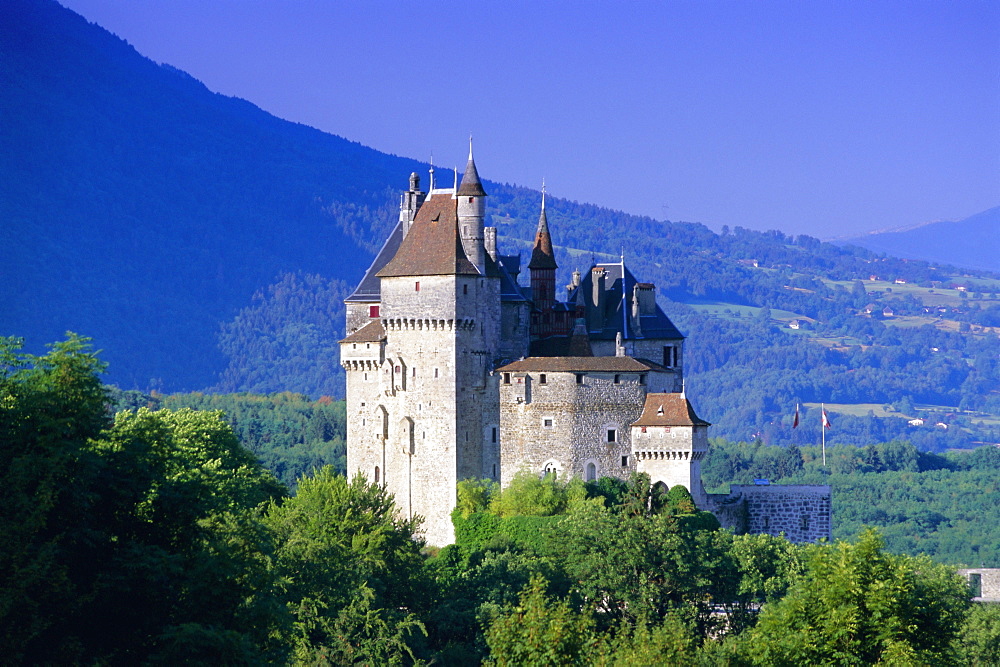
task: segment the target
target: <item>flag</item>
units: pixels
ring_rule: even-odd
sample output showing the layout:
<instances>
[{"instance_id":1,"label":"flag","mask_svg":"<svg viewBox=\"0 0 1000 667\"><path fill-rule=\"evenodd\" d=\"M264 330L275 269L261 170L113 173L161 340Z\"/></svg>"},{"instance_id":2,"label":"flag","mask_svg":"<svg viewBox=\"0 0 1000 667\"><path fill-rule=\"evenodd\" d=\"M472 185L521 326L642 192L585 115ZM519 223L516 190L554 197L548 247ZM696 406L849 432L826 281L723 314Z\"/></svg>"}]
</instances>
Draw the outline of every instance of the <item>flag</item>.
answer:
<instances>
[{"instance_id":1,"label":"flag","mask_svg":"<svg viewBox=\"0 0 1000 667\"><path fill-rule=\"evenodd\" d=\"M799 405L797 402L795 410L793 423L792 428L797 428L799 424Z\"/></svg>"},{"instance_id":2,"label":"flag","mask_svg":"<svg viewBox=\"0 0 1000 667\"><path fill-rule=\"evenodd\" d=\"M828 429L831 428L831 423L824 408L822 411L822 423L823 427Z\"/></svg>"}]
</instances>

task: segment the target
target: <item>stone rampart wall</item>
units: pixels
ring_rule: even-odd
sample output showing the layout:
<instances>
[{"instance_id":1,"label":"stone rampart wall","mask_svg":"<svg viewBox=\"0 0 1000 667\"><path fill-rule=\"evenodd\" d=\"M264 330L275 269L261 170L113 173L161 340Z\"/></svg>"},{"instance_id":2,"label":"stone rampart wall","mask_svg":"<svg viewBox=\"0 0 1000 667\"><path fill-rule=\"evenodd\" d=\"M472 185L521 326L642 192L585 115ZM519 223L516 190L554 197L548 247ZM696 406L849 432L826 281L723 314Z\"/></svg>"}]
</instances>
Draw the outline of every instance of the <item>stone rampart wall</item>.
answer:
<instances>
[{"instance_id":1,"label":"stone rampart wall","mask_svg":"<svg viewBox=\"0 0 1000 667\"><path fill-rule=\"evenodd\" d=\"M813 542L823 539L831 540L831 487L826 485L732 485L730 496L740 496L746 504L746 532L753 534L765 534L778 535L782 533L791 541L796 543Z\"/></svg>"}]
</instances>

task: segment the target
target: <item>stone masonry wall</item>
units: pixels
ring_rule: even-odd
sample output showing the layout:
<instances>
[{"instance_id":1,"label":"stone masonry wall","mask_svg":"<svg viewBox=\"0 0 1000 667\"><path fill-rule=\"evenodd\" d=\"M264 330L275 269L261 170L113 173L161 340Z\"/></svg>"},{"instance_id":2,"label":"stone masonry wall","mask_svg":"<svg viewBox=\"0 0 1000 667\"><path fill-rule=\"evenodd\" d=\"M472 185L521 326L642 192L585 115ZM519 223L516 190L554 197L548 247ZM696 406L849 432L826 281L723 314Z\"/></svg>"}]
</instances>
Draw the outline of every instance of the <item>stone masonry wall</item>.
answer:
<instances>
[{"instance_id":1,"label":"stone masonry wall","mask_svg":"<svg viewBox=\"0 0 1000 667\"><path fill-rule=\"evenodd\" d=\"M732 485L730 496L740 495L746 504L746 532L753 534L785 534L786 538L795 543L813 542L823 539L831 540L831 487L826 485Z\"/></svg>"},{"instance_id":2,"label":"stone masonry wall","mask_svg":"<svg viewBox=\"0 0 1000 667\"><path fill-rule=\"evenodd\" d=\"M647 387L639 382L639 374L619 374L619 383L614 383L614 374L586 373L582 384L578 384L575 373L557 372L537 373L511 373L511 384L500 383L501 463L500 483L505 486L521 468L541 475L548 466L560 474L587 479L588 465L594 477L608 476L625 478L635 470L630 443L630 425L641 413ZM613 441L609 441L609 431L614 431Z\"/></svg>"},{"instance_id":3,"label":"stone masonry wall","mask_svg":"<svg viewBox=\"0 0 1000 667\"><path fill-rule=\"evenodd\" d=\"M958 573L970 580L970 586L972 583L973 575L978 575L979 583L979 595L972 599L978 602L1000 602L1000 568L972 568L970 569L959 569Z\"/></svg>"}]
</instances>

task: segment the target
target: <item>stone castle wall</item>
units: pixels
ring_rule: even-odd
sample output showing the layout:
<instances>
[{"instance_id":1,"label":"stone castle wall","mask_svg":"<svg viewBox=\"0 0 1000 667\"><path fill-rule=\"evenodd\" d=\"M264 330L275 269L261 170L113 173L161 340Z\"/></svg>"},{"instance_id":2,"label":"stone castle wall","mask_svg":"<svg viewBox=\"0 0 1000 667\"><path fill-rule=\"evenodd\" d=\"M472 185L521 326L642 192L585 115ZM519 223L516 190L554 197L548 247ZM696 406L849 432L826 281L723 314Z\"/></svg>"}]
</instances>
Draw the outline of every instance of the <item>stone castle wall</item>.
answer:
<instances>
[{"instance_id":1,"label":"stone castle wall","mask_svg":"<svg viewBox=\"0 0 1000 667\"><path fill-rule=\"evenodd\" d=\"M614 382L614 374L586 373L582 384L578 384L576 373L559 372L533 373L510 373L511 383L500 383L501 459L501 484L506 485L521 468L541 475L549 465L558 473L584 478L607 476L626 478L636 469L631 455L630 426L641 413L647 387L639 382L639 374L619 374L619 383ZM609 440L609 431L614 431L613 440Z\"/></svg>"},{"instance_id":2,"label":"stone castle wall","mask_svg":"<svg viewBox=\"0 0 1000 667\"><path fill-rule=\"evenodd\" d=\"M489 375L496 352L494 346L499 337L499 283L498 279L455 275L383 278L381 318L386 334L386 343L342 344L342 361L348 372L348 468L384 485L394 495L403 515L424 517L424 532L429 543L443 545L454 541L450 513L456 502L456 483L463 478L488 476L495 461L495 444L487 441L499 424L495 381Z\"/></svg>"},{"instance_id":3,"label":"stone castle wall","mask_svg":"<svg viewBox=\"0 0 1000 667\"><path fill-rule=\"evenodd\" d=\"M794 543L814 542L823 539L832 540L831 511L831 488L827 485L732 485L730 496L723 499L713 495L720 520L724 526L737 528L724 522L719 513L737 518L740 511L732 506L739 502L745 504L745 533L758 534L783 535Z\"/></svg>"},{"instance_id":4,"label":"stone castle wall","mask_svg":"<svg viewBox=\"0 0 1000 667\"><path fill-rule=\"evenodd\" d=\"M668 489L680 484L688 489L699 508L707 505L707 499L702 485L700 470L701 461L708 452L707 428L703 426L657 426L632 426L631 431L632 449L638 471L647 473L653 483L663 483Z\"/></svg>"}]
</instances>

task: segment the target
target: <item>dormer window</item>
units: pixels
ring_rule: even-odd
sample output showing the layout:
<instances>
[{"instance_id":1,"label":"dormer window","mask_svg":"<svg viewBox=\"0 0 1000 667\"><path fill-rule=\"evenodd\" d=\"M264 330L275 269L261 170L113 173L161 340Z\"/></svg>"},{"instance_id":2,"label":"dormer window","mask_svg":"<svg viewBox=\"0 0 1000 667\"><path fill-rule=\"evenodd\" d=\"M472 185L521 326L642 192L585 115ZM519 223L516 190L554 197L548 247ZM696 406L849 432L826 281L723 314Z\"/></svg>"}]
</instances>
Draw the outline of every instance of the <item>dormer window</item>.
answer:
<instances>
[{"instance_id":1,"label":"dormer window","mask_svg":"<svg viewBox=\"0 0 1000 667\"><path fill-rule=\"evenodd\" d=\"M547 375L543 373L539 375L539 383L542 384L546 384L547 382Z\"/></svg>"},{"instance_id":2,"label":"dormer window","mask_svg":"<svg viewBox=\"0 0 1000 667\"><path fill-rule=\"evenodd\" d=\"M417 281L415 283L415 291L419 292L420 290L420 283L421 282Z\"/></svg>"}]
</instances>

